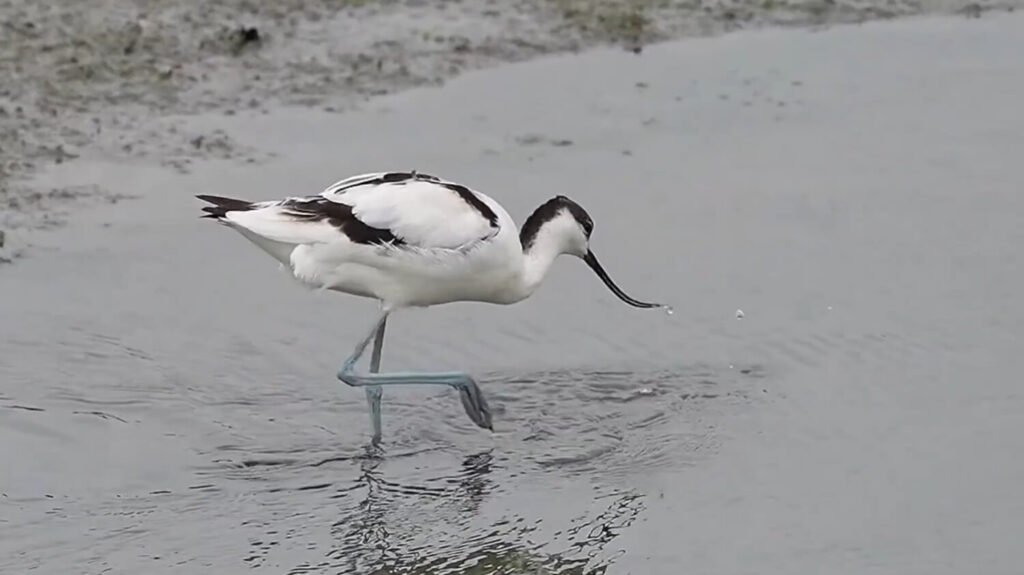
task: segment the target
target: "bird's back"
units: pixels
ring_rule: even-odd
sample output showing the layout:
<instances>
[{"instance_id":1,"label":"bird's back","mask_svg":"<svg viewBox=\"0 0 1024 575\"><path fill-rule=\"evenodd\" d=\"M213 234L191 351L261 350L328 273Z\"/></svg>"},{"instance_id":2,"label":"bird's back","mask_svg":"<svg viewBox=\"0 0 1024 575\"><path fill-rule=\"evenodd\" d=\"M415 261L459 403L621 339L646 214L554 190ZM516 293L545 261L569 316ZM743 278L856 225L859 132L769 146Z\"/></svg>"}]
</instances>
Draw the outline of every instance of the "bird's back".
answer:
<instances>
[{"instance_id":1,"label":"bird's back","mask_svg":"<svg viewBox=\"0 0 1024 575\"><path fill-rule=\"evenodd\" d=\"M433 282L433 291L456 288L450 282L471 283L472 273L491 274L504 263L499 260L519 248L512 220L495 200L459 184L412 172L385 172L355 176L336 183L316 195L263 202L251 202L214 196L198 196L214 205L203 209L209 216L232 227L276 259L289 266L301 281L358 295L384 297L383 291L411 290L413 282ZM421 291L432 291L422 284Z\"/></svg>"}]
</instances>

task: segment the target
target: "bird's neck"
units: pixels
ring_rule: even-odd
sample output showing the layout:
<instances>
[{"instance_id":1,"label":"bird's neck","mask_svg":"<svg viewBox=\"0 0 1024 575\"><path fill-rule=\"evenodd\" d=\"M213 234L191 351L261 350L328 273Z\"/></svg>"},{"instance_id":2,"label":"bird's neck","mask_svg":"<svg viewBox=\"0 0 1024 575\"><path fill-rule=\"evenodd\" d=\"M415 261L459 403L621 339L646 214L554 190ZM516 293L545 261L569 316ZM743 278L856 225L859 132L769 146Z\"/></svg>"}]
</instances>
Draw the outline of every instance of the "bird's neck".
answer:
<instances>
[{"instance_id":1,"label":"bird's neck","mask_svg":"<svg viewBox=\"0 0 1024 575\"><path fill-rule=\"evenodd\" d=\"M516 284L517 300L524 299L533 294L543 281L555 260L565 252L565 241L562 237L547 226L543 226L535 235L529 238L521 238L521 240L529 240L523 243L523 250L518 280Z\"/></svg>"},{"instance_id":2,"label":"bird's neck","mask_svg":"<svg viewBox=\"0 0 1024 575\"><path fill-rule=\"evenodd\" d=\"M521 283L525 298L535 292L546 276L554 261L562 252L546 249L531 248L523 253L523 263L521 275Z\"/></svg>"}]
</instances>

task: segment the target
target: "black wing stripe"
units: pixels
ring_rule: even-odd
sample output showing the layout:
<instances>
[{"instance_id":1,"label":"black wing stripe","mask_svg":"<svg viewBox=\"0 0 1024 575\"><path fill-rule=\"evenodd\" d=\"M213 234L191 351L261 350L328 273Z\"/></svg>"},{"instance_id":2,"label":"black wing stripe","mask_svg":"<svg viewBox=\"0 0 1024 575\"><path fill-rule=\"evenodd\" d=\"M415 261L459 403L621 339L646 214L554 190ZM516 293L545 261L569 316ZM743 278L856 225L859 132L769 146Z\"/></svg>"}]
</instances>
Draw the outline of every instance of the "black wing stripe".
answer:
<instances>
[{"instance_id":1,"label":"black wing stripe","mask_svg":"<svg viewBox=\"0 0 1024 575\"><path fill-rule=\"evenodd\" d=\"M404 240L394 235L391 230L372 227L359 220L353 213L351 206L331 201L319 196L305 199L291 199L282 203L281 207L284 213L297 219L310 222L325 221L340 231L354 243L366 245L387 245L400 246L405 244Z\"/></svg>"},{"instance_id":2,"label":"black wing stripe","mask_svg":"<svg viewBox=\"0 0 1024 575\"><path fill-rule=\"evenodd\" d=\"M491 227L498 228L498 219L497 214L466 187L458 184L450 183L442 183L443 186L455 192L466 202L480 213L483 217L489 221Z\"/></svg>"},{"instance_id":3,"label":"black wing stripe","mask_svg":"<svg viewBox=\"0 0 1024 575\"><path fill-rule=\"evenodd\" d=\"M410 181L427 181L444 187L454 192L488 221L491 227L498 228L498 216L494 211L468 188L459 184L444 181L435 176L414 171L409 172L387 172L374 177L351 181L330 190L331 193L337 194L353 188L365 185L396 184L404 184Z\"/></svg>"}]
</instances>

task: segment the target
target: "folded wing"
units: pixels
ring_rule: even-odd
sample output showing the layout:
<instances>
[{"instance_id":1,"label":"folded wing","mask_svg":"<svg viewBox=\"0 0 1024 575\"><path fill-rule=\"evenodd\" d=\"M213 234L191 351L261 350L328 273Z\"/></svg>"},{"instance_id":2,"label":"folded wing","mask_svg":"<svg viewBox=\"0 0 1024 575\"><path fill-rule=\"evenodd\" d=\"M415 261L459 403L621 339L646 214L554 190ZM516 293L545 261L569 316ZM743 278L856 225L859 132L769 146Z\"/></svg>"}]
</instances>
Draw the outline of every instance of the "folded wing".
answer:
<instances>
[{"instance_id":1,"label":"folded wing","mask_svg":"<svg viewBox=\"0 0 1024 575\"><path fill-rule=\"evenodd\" d=\"M386 172L356 176L337 183L315 196L287 198L279 201L251 203L239 200L214 196L197 196L215 205L204 208L208 215L273 241L296 245L345 241L366 245L386 245L399 248L440 249L463 249L498 233L498 217L476 194L463 186L423 174L400 172Z\"/></svg>"}]
</instances>

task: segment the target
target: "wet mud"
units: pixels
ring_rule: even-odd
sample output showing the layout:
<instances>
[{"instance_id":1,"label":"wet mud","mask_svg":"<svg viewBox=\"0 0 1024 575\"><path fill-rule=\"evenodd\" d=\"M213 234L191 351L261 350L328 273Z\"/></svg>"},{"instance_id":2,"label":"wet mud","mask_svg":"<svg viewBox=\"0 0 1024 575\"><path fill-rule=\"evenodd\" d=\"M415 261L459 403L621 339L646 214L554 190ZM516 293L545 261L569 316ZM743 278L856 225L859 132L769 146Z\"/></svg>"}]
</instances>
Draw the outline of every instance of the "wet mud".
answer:
<instances>
[{"instance_id":1,"label":"wet mud","mask_svg":"<svg viewBox=\"0 0 1024 575\"><path fill-rule=\"evenodd\" d=\"M45 190L34 189L24 180L37 170L85 157L145 161L186 169L193 160L217 158L256 163L269 159L265 153L222 134L182 128L178 123L153 120L200 112L234 113L295 105L342 111L370 98L415 86L435 85L463 72L549 54L611 44L639 53L643 47L660 41L772 26L824 26L938 12L974 17L1024 6L1020 0L918 2L914 1L792 0L707 2L635 0L517 0L513 2L467 1L462 2L349 0L339 2L290 0L270 4L245 0L200 4L185 1L99 0L43 4L1 0L0 11L0 230L51 227L67 220L69 211L121 199L102 189L85 186ZM29 240L19 233L15 245L1 252L6 261L22 253Z\"/></svg>"}]
</instances>

